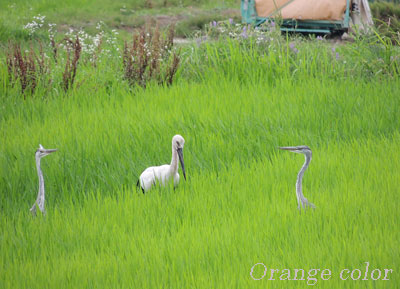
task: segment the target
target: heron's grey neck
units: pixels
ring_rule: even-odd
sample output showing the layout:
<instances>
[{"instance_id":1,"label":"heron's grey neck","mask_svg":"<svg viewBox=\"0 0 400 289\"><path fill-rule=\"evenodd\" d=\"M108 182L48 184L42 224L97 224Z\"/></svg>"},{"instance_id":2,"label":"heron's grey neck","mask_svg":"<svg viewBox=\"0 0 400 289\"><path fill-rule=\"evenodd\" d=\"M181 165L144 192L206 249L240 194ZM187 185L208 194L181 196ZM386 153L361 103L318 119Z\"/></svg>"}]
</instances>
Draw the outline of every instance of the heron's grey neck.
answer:
<instances>
[{"instance_id":1,"label":"heron's grey neck","mask_svg":"<svg viewBox=\"0 0 400 289\"><path fill-rule=\"evenodd\" d=\"M178 155L177 151L173 146L172 149L172 157L170 167L171 173L175 174L178 170Z\"/></svg>"},{"instance_id":2,"label":"heron's grey neck","mask_svg":"<svg viewBox=\"0 0 400 289\"><path fill-rule=\"evenodd\" d=\"M39 189L37 201L40 208L42 209L42 206L44 206L45 195L44 180L40 165L40 158L38 157L36 157L36 163L38 175L39 181Z\"/></svg>"},{"instance_id":3,"label":"heron's grey neck","mask_svg":"<svg viewBox=\"0 0 400 289\"><path fill-rule=\"evenodd\" d=\"M305 172L309 165L312 158L312 155L309 153L305 153L305 161L301 169L298 174L296 185L296 189L297 195L303 197L302 192L302 179Z\"/></svg>"}]
</instances>

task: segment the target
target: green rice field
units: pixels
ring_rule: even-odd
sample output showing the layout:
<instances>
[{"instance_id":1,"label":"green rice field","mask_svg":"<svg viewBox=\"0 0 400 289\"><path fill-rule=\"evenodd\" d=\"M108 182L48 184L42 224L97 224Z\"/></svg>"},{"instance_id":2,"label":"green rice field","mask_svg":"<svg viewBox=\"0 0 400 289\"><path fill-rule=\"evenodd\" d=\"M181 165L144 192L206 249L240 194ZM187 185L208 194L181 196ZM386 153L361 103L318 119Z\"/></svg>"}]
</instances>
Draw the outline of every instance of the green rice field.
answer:
<instances>
[{"instance_id":1,"label":"green rice field","mask_svg":"<svg viewBox=\"0 0 400 289\"><path fill-rule=\"evenodd\" d=\"M123 45L121 39L96 66L90 63L89 56L83 53L73 87L65 92L61 86L63 66L52 61L51 82L40 78L35 91L22 93L19 81L12 83L6 64L8 40L2 39L0 58L0 288L310 288L399 288L400 192L400 67L399 48L377 34L346 43L268 32L269 40L259 43L258 35L239 40L223 38L180 46L180 65L171 86L151 82L144 88L130 85L123 76L121 52ZM178 187L158 187L143 195L136 185L139 176L146 167L170 163L171 157L171 137L180 133L185 139L184 155L187 180L182 178ZM296 176L304 161L303 155L277 150L278 146L308 145L314 156L303 180L303 193L317 208L298 212L295 188ZM59 150L41 160L46 190L46 215L32 216L29 211L37 196L38 180L35 163L35 152L39 145ZM304 277L294 276L295 269L304 269Z\"/></svg>"}]
</instances>

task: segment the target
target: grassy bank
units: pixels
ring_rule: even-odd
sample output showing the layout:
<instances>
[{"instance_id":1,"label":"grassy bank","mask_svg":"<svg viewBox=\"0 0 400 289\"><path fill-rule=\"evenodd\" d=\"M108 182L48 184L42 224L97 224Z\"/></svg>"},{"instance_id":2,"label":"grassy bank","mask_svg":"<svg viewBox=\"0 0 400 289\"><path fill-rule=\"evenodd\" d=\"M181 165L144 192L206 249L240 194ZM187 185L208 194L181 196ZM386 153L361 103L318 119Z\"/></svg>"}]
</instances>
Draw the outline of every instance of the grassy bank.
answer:
<instances>
[{"instance_id":1,"label":"grassy bank","mask_svg":"<svg viewBox=\"0 0 400 289\"><path fill-rule=\"evenodd\" d=\"M178 27L177 32L180 37L186 36L203 27L211 21L232 18L236 18L240 23L239 2L229 0L216 3L208 0L193 1L189 0L157 0L135 1L122 1L98 0L78 1L74 0L60 1L49 0L41 1L1 1L0 6L0 43L6 43L10 39L16 39L20 41L28 41L33 38L42 39L46 36L47 30L39 31L33 36L23 27L33 22L38 15L45 16L46 22L56 24L58 30L64 33L71 29L78 30L82 28L91 33L95 33L97 22L103 21L107 30L116 29L125 37L129 37L132 31L141 27L150 19L155 19L163 26L174 24Z\"/></svg>"}]
</instances>

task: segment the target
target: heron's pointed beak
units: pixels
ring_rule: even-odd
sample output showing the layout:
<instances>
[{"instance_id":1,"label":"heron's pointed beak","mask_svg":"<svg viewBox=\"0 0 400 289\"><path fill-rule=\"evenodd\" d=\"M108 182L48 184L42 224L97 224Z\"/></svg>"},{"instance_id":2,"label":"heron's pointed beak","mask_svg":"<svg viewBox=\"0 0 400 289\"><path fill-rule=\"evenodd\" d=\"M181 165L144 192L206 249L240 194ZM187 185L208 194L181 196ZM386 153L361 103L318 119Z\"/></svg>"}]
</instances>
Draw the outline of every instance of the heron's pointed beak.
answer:
<instances>
[{"instance_id":1,"label":"heron's pointed beak","mask_svg":"<svg viewBox=\"0 0 400 289\"><path fill-rule=\"evenodd\" d=\"M57 151L57 149L45 149L41 151L46 155L44 156L46 156L52 153Z\"/></svg>"},{"instance_id":2,"label":"heron's pointed beak","mask_svg":"<svg viewBox=\"0 0 400 289\"><path fill-rule=\"evenodd\" d=\"M297 147L278 147L278 149L291 151L292 152L297 152L298 148L297 150Z\"/></svg>"},{"instance_id":3,"label":"heron's pointed beak","mask_svg":"<svg viewBox=\"0 0 400 289\"><path fill-rule=\"evenodd\" d=\"M177 151L179 158L182 169L183 175L185 180L186 180L186 176L184 162L183 153L182 148L178 148Z\"/></svg>"}]
</instances>

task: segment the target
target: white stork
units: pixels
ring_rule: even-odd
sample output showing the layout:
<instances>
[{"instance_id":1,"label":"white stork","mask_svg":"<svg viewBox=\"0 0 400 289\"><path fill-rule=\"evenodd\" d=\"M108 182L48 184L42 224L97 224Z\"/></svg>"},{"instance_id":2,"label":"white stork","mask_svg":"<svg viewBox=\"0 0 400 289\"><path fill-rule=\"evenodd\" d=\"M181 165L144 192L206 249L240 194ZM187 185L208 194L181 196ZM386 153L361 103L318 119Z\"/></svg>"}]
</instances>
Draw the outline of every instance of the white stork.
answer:
<instances>
[{"instance_id":1,"label":"white stork","mask_svg":"<svg viewBox=\"0 0 400 289\"><path fill-rule=\"evenodd\" d=\"M143 171L138 180L137 185L141 187L143 194L149 190L158 182L160 185L165 186L169 181L172 176L174 183L175 188L179 183L180 177L178 171L178 157L181 164L183 175L186 181L186 176L185 171L183 153L183 149L185 141L181 135L175 135L172 139L172 156L171 163L159 166L155 166L149 167Z\"/></svg>"}]
</instances>

